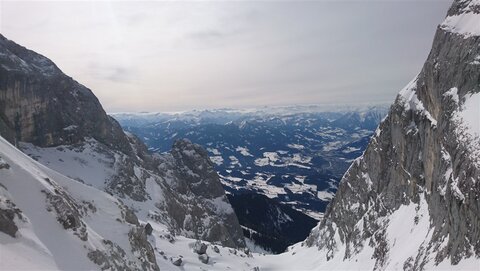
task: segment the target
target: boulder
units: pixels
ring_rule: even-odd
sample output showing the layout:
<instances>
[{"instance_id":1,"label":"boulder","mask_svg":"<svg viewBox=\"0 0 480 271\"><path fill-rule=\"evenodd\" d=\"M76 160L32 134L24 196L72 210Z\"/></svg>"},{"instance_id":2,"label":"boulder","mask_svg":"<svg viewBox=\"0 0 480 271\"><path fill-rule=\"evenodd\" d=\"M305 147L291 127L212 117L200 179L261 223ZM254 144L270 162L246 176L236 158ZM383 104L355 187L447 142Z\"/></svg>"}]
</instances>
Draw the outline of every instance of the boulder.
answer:
<instances>
[{"instance_id":1,"label":"boulder","mask_svg":"<svg viewBox=\"0 0 480 271\"><path fill-rule=\"evenodd\" d=\"M207 249L207 245L206 244L201 242L202 241L197 241L194 245L194 252L200 255L205 254Z\"/></svg>"},{"instance_id":2,"label":"boulder","mask_svg":"<svg viewBox=\"0 0 480 271\"><path fill-rule=\"evenodd\" d=\"M11 237L15 237L15 235L18 230L18 228L14 222L14 220L15 212L11 210L6 210L0 209L0 231L5 233L11 236Z\"/></svg>"},{"instance_id":3,"label":"boulder","mask_svg":"<svg viewBox=\"0 0 480 271\"><path fill-rule=\"evenodd\" d=\"M153 231L153 229L150 223L147 223L144 228L145 228L145 232L147 235L151 235Z\"/></svg>"},{"instance_id":4,"label":"boulder","mask_svg":"<svg viewBox=\"0 0 480 271\"><path fill-rule=\"evenodd\" d=\"M198 258L202 263L207 264L208 264L209 260L209 256L206 254L202 254L198 256Z\"/></svg>"},{"instance_id":5,"label":"boulder","mask_svg":"<svg viewBox=\"0 0 480 271\"><path fill-rule=\"evenodd\" d=\"M183 261L181 257L173 257L175 258L171 258L171 261L173 265L177 266L181 266Z\"/></svg>"}]
</instances>

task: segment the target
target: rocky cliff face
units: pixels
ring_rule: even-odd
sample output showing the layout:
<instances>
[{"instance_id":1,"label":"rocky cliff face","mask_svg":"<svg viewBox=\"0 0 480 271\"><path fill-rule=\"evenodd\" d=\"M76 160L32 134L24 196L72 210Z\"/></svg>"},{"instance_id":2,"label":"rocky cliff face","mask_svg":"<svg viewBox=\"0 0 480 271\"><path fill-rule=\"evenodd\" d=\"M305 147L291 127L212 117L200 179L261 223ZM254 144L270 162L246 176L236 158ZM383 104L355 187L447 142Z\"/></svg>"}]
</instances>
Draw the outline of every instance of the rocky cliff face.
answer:
<instances>
[{"instance_id":1,"label":"rocky cliff face","mask_svg":"<svg viewBox=\"0 0 480 271\"><path fill-rule=\"evenodd\" d=\"M90 90L66 75L49 59L10 41L0 34L0 132L11 142L20 141L31 142L38 146L53 146L63 144L71 144L81 142L86 137L92 137L112 148L118 149L127 153L131 151L128 143L119 124L114 120L106 115L100 103Z\"/></svg>"},{"instance_id":2,"label":"rocky cliff face","mask_svg":"<svg viewBox=\"0 0 480 271\"><path fill-rule=\"evenodd\" d=\"M327 210L325 218L312 233L305 243L309 246L317 246L324 254L325 260L332 261L339 258L347 261L364 256L373 258L371 268L376 269L402 268L406 270L419 270L447 262L455 265L466 259L478 259L480 254L480 140L474 128L480 120L480 100L476 98L480 91L480 0L456 0L448 12L447 18L439 27L435 36L432 49L419 75L398 95L387 116L376 132L363 156L355 161L342 180L337 193Z\"/></svg>"},{"instance_id":3,"label":"rocky cliff face","mask_svg":"<svg viewBox=\"0 0 480 271\"><path fill-rule=\"evenodd\" d=\"M116 121L107 116L98 100L90 90L61 72L55 64L48 59L11 41L0 35L0 135L17 145L26 153L41 163L67 176L111 194L135 210L141 220L153 219L168 225L172 233L219 243L230 247L241 247L245 246L241 228L226 197L220 182L205 151L198 146L186 141L180 141L175 144L172 153L153 157L147 151L146 147L133 135L124 133Z\"/></svg>"},{"instance_id":4,"label":"rocky cliff face","mask_svg":"<svg viewBox=\"0 0 480 271\"><path fill-rule=\"evenodd\" d=\"M158 168L162 179L166 181L168 189L165 189L163 205L160 209L166 210L170 217L169 224L176 233L193 238L219 243L225 246L234 247L245 247L245 242L238 220L226 196L217 174L214 169L206 151L202 147L187 140L177 140L173 146L170 154L160 155L155 155L155 161L159 162Z\"/></svg>"}]
</instances>

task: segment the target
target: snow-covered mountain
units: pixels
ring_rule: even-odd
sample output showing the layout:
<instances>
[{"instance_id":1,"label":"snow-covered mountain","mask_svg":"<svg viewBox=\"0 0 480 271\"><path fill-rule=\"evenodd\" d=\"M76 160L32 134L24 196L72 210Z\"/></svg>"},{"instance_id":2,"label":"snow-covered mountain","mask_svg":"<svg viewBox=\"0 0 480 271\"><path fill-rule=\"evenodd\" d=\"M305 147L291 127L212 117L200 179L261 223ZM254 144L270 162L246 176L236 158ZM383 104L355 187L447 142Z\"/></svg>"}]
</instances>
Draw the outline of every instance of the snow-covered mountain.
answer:
<instances>
[{"instance_id":1,"label":"snow-covered mountain","mask_svg":"<svg viewBox=\"0 0 480 271\"><path fill-rule=\"evenodd\" d=\"M57 71L47 59L1 37L0 42L0 134L7 139L0 138L0 269L5 270L208 270L398 270L478 270L480 265L480 98L480 0L455 0L447 16L437 30L431 52L421 72L397 97L387 117L377 129L364 154L354 162L340 182L339 188L324 217L306 240L289 248L288 252L277 255L266 255L241 248L244 244L240 228L205 150L186 140L177 141L169 154L151 156L135 136L123 133L117 124L106 116L92 94L80 85ZM86 106L82 109L97 108L98 118L74 116L78 103ZM83 128L69 138L74 126ZM15 145L23 148L29 155L23 154ZM208 239L213 242L200 241L196 239ZM55 112L51 107L62 109Z\"/></svg>"},{"instance_id":2,"label":"snow-covered mountain","mask_svg":"<svg viewBox=\"0 0 480 271\"><path fill-rule=\"evenodd\" d=\"M244 229L244 234L250 236L251 227L263 233L261 238L256 238L257 244L275 252L281 252L289 246L306 238L315 224L306 215L320 219L327 205L335 193L339 181L352 162L362 154L380 121L385 117L388 107L378 106L338 109L308 106L291 107L251 109L247 111L226 109L195 111L171 114L159 113L124 113L111 115L128 131L142 139L152 152L160 153L169 150L172 142L181 138L186 138L203 146L208 151L225 188L235 202L247 198L246 194L256 194L255 201L247 200L246 204L251 204L250 209L255 209L259 203L263 210L301 211L304 215L295 215L290 223L278 223L277 216L252 216L252 220L240 210L236 208L244 205L232 205ZM308 225L310 229L295 231L291 230L290 224ZM278 225L273 231L283 234L266 234L260 229L268 229L267 225ZM274 200L261 200L261 194ZM266 218L273 219L267 223Z\"/></svg>"},{"instance_id":3,"label":"snow-covered mountain","mask_svg":"<svg viewBox=\"0 0 480 271\"><path fill-rule=\"evenodd\" d=\"M173 141L185 137L206 148L228 192L235 194L251 192L267 195L306 213L316 218L320 217L333 194L339 181L354 159L360 156L363 152L380 121L386 114L388 107L378 106L331 111L322 107L299 106L277 109L273 107L257 109L251 109L247 111L224 109L197 111L171 114L159 113L130 113L112 114L124 129L138 136L154 152L163 152L169 149Z\"/></svg>"},{"instance_id":4,"label":"snow-covered mountain","mask_svg":"<svg viewBox=\"0 0 480 271\"><path fill-rule=\"evenodd\" d=\"M458 0L453 3L444 22L438 27L430 54L418 76L399 93L385 121L379 126L364 155L353 164L340 183L337 194L327 210L325 217L307 240L306 245L318 248L320 256L327 262L357 263L368 269L400 269L413 270L437 268L480 269L480 140L478 130L480 119L480 66L478 62L480 55L480 0Z\"/></svg>"},{"instance_id":5,"label":"snow-covered mountain","mask_svg":"<svg viewBox=\"0 0 480 271\"><path fill-rule=\"evenodd\" d=\"M135 214L119 200L97 189L85 185L36 162L0 137L0 266L2 270L74 270L105 269L158 270L153 248L147 240L146 235Z\"/></svg>"},{"instance_id":6,"label":"snow-covered mountain","mask_svg":"<svg viewBox=\"0 0 480 271\"><path fill-rule=\"evenodd\" d=\"M7 232L16 239L15 228L22 228L16 222L14 214L17 210L13 203L18 202L18 212L25 212L28 218L28 205L22 206L21 191L15 189L14 184L24 187L27 200L29 183L45 191L42 196L36 195L29 204L59 213L58 223L67 229L73 229L82 242L88 242L89 224L83 220L89 214L86 205L94 210L110 213L109 206L92 202L104 201L107 196L119 209L138 217L143 221L150 220L161 224L173 236L180 234L187 237L209 241L233 248L243 248L245 244L241 228L206 151L199 146L185 140L176 141L170 153L151 156L141 142L131 134L125 133L114 119L106 115L98 101L91 91L64 74L48 59L5 38L0 35L0 132L6 139L52 171L51 175L36 170L20 173L16 168L23 169L25 164L32 163L11 157L6 143L0 151L0 156L8 160L8 169L1 170L8 176L0 181L6 191L4 202L10 211L3 211L0 232ZM121 238L129 238L128 234L117 240L92 229L93 235L111 249L95 252L99 245L93 244L85 247L77 257L92 260L102 267L112 266L115 257L123 258L124 250L132 251ZM148 250L149 243L137 239L143 236L143 225L130 234L141 253L133 252L138 259ZM62 264L56 260L58 250L54 242L46 243L42 241L39 245L60 269L64 269ZM72 192L73 186L79 186L83 189L98 190L84 202L82 195L75 201L77 195ZM113 216L113 221L94 219L94 223L103 223L106 230L118 217ZM127 257L124 267L128 269L138 269L141 263L129 262ZM157 262L148 255L151 266L145 269L157 269ZM23 181L22 174L35 175ZM25 239L19 243L27 247L29 241ZM118 223L126 223L120 217ZM6 243L17 243L9 239ZM117 253L116 257L107 255Z\"/></svg>"}]
</instances>

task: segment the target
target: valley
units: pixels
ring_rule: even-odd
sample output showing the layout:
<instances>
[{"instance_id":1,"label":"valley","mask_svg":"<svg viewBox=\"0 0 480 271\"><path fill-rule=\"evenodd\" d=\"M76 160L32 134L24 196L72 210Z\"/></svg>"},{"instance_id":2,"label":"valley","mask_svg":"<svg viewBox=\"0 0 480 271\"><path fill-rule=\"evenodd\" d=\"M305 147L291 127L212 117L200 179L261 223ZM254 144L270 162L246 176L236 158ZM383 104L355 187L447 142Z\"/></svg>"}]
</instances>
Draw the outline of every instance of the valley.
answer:
<instances>
[{"instance_id":1,"label":"valley","mask_svg":"<svg viewBox=\"0 0 480 271\"><path fill-rule=\"evenodd\" d=\"M93 91L65 73L50 59L0 34L0 270L136 270L149 271L238 270L261 271L288 270L447 270L478 271L480 267L480 12L480 0L454 0L436 30L430 52L418 74L399 91L390 105L342 106L337 104L321 105L266 106L249 109L194 110L178 113L117 113L109 115ZM210 32L192 36L219 47L212 39L228 36L223 33ZM116 76L106 75L118 83L127 72L117 68ZM33 37L51 43L50 39L33 34ZM193 51L200 54L206 47L198 47ZM93 64L91 76L99 76ZM295 60L287 65L295 70ZM256 68L248 62L248 69Z\"/></svg>"},{"instance_id":2,"label":"valley","mask_svg":"<svg viewBox=\"0 0 480 271\"><path fill-rule=\"evenodd\" d=\"M276 215L264 221L257 215L252 217L246 216L232 204L246 235L252 230L257 233L252 241L265 249L278 253L283 252L287 247L305 239L315 224L305 214L318 221L323 215L328 204L335 194L339 181L352 162L362 154L380 121L385 117L388 106L339 106L335 111L327 106L292 106L290 107L241 110L224 109L188 112L172 114L162 113L124 113L112 114L125 130L137 136L146 144L150 151L160 153L169 150L175 140L184 138L201 145L207 150L231 202L238 202L250 196L257 197L256 201L246 201L243 205L251 203L249 208L286 209L292 208L300 212L290 220L292 225L311 225L300 234L284 229L291 226L279 224ZM277 225L276 229L283 234L272 237L265 224ZM274 200L260 200L262 195Z\"/></svg>"}]
</instances>

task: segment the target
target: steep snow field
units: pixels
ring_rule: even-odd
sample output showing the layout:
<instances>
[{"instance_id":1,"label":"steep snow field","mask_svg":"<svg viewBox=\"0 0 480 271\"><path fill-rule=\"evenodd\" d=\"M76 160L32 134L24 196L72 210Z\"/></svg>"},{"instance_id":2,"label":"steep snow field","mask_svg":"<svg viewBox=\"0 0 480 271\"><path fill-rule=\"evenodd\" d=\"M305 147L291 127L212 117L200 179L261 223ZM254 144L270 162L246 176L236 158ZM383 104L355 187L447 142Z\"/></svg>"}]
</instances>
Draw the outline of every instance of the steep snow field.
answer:
<instances>
[{"instance_id":1,"label":"steep snow field","mask_svg":"<svg viewBox=\"0 0 480 271\"><path fill-rule=\"evenodd\" d=\"M1 270L14 269L41 269L50 270L54 269L63 270L67 269L76 270L81 270L97 268L94 264L85 257L81 257L77 255L86 255L87 251L82 246L82 241L66 230L56 221L55 216L47 211L46 196L40 191L47 190L53 192L54 188L48 185L45 178L66 180L45 167L35 162L12 146L1 137L0 142L0 155L11 168L0 170L0 179L7 191L7 200L11 200L21 210L26 220L20 221L17 217L15 221L19 228L18 238L13 238L0 232L1 244L0 248ZM76 181L71 181L73 187ZM91 242L99 242L98 239Z\"/></svg>"},{"instance_id":2,"label":"steep snow field","mask_svg":"<svg viewBox=\"0 0 480 271\"><path fill-rule=\"evenodd\" d=\"M459 115L462 119L464 123L468 128L468 132L474 137L480 137L480 92L475 94L471 94L466 97L465 102L462 109L459 113ZM480 29L480 20L477 27Z\"/></svg>"},{"instance_id":3,"label":"steep snow field","mask_svg":"<svg viewBox=\"0 0 480 271\"><path fill-rule=\"evenodd\" d=\"M123 222L121 203L106 193L67 177L38 163L18 150L4 139L0 137L0 156L8 164L9 168L0 169L0 189L4 189L0 196L0 202L11 201L20 209L23 219L15 218L15 223L19 229L15 239L1 232L0 233L0 270L24 269L29 270L94 270L100 268L87 258L87 252L95 250L105 250L104 239L112 240L127 251L126 258L136 262L135 256L130 252L130 245L128 239L128 233L132 226ZM88 240L83 241L76 235L78 231L66 230L56 218L58 215L47 199L46 193L54 194L65 192L73 201L66 202L68 206L77 210L89 205L94 206L95 210L82 210L81 221L85 223Z\"/></svg>"},{"instance_id":4,"label":"steep snow field","mask_svg":"<svg viewBox=\"0 0 480 271\"><path fill-rule=\"evenodd\" d=\"M469 4L463 9L464 13L459 15L448 16L440 26L443 29L447 31L461 35L467 38L474 36L480 36L480 18L479 14L474 11L480 4L480 0L471 0Z\"/></svg>"},{"instance_id":5,"label":"steep snow field","mask_svg":"<svg viewBox=\"0 0 480 271\"><path fill-rule=\"evenodd\" d=\"M89 250L102 247L102 239L112 240L127 251L127 257L132 257L127 235L131 226L116 220L122 218L120 203L108 194L64 176L34 161L1 138L0 143L0 156L5 164L10 165L8 169L0 169L0 204L10 199L22 212L23 219L16 218L15 222L19 228L16 239L0 232L0 270L18 269L29 270L89 270L100 269L85 257ZM371 257L373 249L367 245L361 253L345 262L341 256L346 248L340 246L335 253L340 255L326 262L326 252L313 247L309 248L300 243L291 247L288 252L278 255L268 255L256 253L247 253L243 251L218 246L218 253L214 249L214 245L208 244L207 254L210 258L207 264L202 263L192 248L196 240L170 234L166 226L150 220L140 222L152 224L153 234L147 238L154 248L158 264L161 270L251 270L258 266L262 270L327 270L356 269L373 269L375 261ZM431 232L427 206L423 199L419 205L413 204L403 206L392 214L386 224L387 237L395 243L390 251L391 257L387 269L396 270L403 269L403 263L422 246L425 240L429 240ZM56 220L54 212L49 212L45 195L41 190L47 190L55 194L55 189L65 190L77 202L92 202L97 210L83 215L83 221L87 224L88 240L83 242L70 230L66 230ZM462 262L454 269L465 270L478 270L479 262L473 257ZM448 263L442 263L438 266L430 265L427 269L448 269L453 267ZM182 257L182 267L174 266L171 261Z\"/></svg>"}]
</instances>

